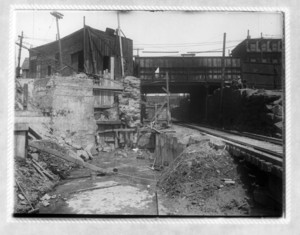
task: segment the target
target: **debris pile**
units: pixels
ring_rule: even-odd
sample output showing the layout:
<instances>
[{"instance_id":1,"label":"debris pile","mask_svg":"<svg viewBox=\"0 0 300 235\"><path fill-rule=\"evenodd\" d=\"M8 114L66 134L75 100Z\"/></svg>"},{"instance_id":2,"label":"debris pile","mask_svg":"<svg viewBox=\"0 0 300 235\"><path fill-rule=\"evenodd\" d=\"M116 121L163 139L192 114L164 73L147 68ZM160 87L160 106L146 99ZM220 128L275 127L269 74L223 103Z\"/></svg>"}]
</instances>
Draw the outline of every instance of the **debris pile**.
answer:
<instances>
[{"instance_id":1,"label":"debris pile","mask_svg":"<svg viewBox=\"0 0 300 235\"><path fill-rule=\"evenodd\" d=\"M281 93L277 92L261 90L246 90L242 93L244 101L243 100L244 105L240 117L243 121L243 125L250 131L255 127L260 130L264 133L272 134L276 137L282 137L283 117L283 112L282 101Z\"/></svg>"},{"instance_id":2,"label":"debris pile","mask_svg":"<svg viewBox=\"0 0 300 235\"><path fill-rule=\"evenodd\" d=\"M34 206L38 204L39 200L44 194L52 189L58 181L58 178L51 172L46 172L51 176L52 176L54 180L51 180L38 171L34 164L32 160L28 159L25 159L17 157L15 160L15 179L22 188L23 193L16 183L15 188L15 204L14 213L24 213L29 211L32 209L31 205ZM42 162L38 163L44 165ZM28 198L29 202L25 199Z\"/></svg>"},{"instance_id":3,"label":"debris pile","mask_svg":"<svg viewBox=\"0 0 300 235\"><path fill-rule=\"evenodd\" d=\"M185 149L183 153L178 156L162 174L158 182L158 186L172 199L185 198L188 202L187 209L196 209L203 215L235 215L247 214L249 210L248 198L239 174L238 173L237 165L224 148L221 143L208 141L203 141L199 143L191 145Z\"/></svg>"},{"instance_id":4,"label":"debris pile","mask_svg":"<svg viewBox=\"0 0 300 235\"><path fill-rule=\"evenodd\" d=\"M126 76L124 80L123 87L124 85L124 92L118 96L119 102L120 115L124 118L128 127L134 127L140 124L140 111L141 113L140 103L141 99L140 94L140 79L137 78L132 76Z\"/></svg>"},{"instance_id":5,"label":"debris pile","mask_svg":"<svg viewBox=\"0 0 300 235\"><path fill-rule=\"evenodd\" d=\"M283 117L282 98L282 92L276 91L252 89L242 89L238 90L226 87L223 91L223 126L229 129L236 129L240 131L247 131L281 138L282 136ZM213 95L209 96L208 103L208 119L211 125L215 125L220 124L219 106L220 100L220 89L215 90Z\"/></svg>"}]
</instances>

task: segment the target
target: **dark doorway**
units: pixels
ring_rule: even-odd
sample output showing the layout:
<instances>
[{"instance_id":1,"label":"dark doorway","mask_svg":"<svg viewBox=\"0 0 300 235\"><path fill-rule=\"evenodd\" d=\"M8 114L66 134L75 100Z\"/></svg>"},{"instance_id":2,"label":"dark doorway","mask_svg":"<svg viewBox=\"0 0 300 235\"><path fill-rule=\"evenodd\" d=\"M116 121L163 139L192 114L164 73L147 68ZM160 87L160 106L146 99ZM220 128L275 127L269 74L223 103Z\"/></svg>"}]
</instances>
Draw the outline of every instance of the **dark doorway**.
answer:
<instances>
[{"instance_id":1,"label":"dark doorway","mask_svg":"<svg viewBox=\"0 0 300 235\"><path fill-rule=\"evenodd\" d=\"M84 70L84 60L83 51L79 51L81 52L78 52L78 72L83 72Z\"/></svg>"},{"instance_id":2,"label":"dark doorway","mask_svg":"<svg viewBox=\"0 0 300 235\"><path fill-rule=\"evenodd\" d=\"M52 73L52 69L50 65L49 64L47 70L47 74L49 77Z\"/></svg>"},{"instance_id":3,"label":"dark doorway","mask_svg":"<svg viewBox=\"0 0 300 235\"><path fill-rule=\"evenodd\" d=\"M103 56L103 71L107 69L108 70L110 70L110 57L108 56Z\"/></svg>"},{"instance_id":4,"label":"dark doorway","mask_svg":"<svg viewBox=\"0 0 300 235\"><path fill-rule=\"evenodd\" d=\"M84 64L83 51L81 51L71 54L71 63L73 68L77 70L77 72L83 72L84 70Z\"/></svg>"}]
</instances>

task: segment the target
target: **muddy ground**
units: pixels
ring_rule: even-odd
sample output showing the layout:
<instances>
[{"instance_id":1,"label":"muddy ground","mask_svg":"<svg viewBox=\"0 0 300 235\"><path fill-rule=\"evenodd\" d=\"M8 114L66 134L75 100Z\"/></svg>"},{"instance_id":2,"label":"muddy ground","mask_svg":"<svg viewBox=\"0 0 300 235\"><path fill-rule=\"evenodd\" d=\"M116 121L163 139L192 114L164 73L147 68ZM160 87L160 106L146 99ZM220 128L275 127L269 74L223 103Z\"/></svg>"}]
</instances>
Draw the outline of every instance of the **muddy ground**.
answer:
<instances>
[{"instance_id":1,"label":"muddy ground","mask_svg":"<svg viewBox=\"0 0 300 235\"><path fill-rule=\"evenodd\" d=\"M169 166L159 171L152 169L153 160L153 154L146 150L118 150L111 152L101 152L88 162L103 168L116 168L119 172L107 175L95 175L86 168L75 166L64 161L51 156L42 154L38 161L50 172L55 165L59 166L53 174L55 180L51 181L42 178L32 169L30 159L17 163L17 178L26 189L26 194L30 195L29 199L33 204L34 208L39 208L39 215L98 215L102 216L111 215L125 216L129 215L138 216L254 216L274 215L274 210L255 203L252 198L252 188L246 173L238 162L234 161L225 149L217 150L210 146L208 142L204 142L204 144L192 145L187 148L182 155ZM16 196L16 206L15 211L16 215L27 213L30 209L30 205ZM224 179L231 180L231 183L226 183ZM21 192L16 188L17 196Z\"/></svg>"}]
</instances>

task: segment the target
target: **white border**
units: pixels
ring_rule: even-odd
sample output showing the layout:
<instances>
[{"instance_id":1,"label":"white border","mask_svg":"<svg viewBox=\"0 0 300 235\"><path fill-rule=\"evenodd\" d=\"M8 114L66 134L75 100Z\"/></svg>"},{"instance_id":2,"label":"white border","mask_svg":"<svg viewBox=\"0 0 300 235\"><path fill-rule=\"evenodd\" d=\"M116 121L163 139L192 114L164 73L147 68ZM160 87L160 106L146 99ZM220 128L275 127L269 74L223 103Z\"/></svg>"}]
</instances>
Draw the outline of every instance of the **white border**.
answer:
<instances>
[{"instance_id":1,"label":"white border","mask_svg":"<svg viewBox=\"0 0 300 235\"><path fill-rule=\"evenodd\" d=\"M183 6L179 7L175 6L154 6L102 5L50 5L28 4L15 4L10 6L9 19L9 67L8 98L8 131L7 135L8 143L7 160L8 158L7 171L8 178L7 183L7 223L23 222L38 223L42 222L67 223L120 223L141 223L170 224L288 224L290 221L291 199L290 195L291 191L291 167L290 148L289 144L291 140L290 131L290 117L291 113L290 104L291 101L290 86L290 22L289 9L285 7L191 7ZM98 11L105 10L109 11L124 10L154 10L177 11L193 11L226 12L230 11L235 12L269 12L273 13L284 12L284 21L285 33L284 37L285 43L285 74L286 122L285 126L286 130L286 161L285 184L286 188L285 199L286 203L283 217L276 219L252 218L205 218L201 217L197 218L164 218L154 219L150 218L132 219L127 219L111 218L107 219L99 218L38 218L12 218L13 209L14 191L12 185L14 185L13 168L13 151L14 111L14 57L15 16L15 10L54 10L81 10Z\"/></svg>"}]
</instances>

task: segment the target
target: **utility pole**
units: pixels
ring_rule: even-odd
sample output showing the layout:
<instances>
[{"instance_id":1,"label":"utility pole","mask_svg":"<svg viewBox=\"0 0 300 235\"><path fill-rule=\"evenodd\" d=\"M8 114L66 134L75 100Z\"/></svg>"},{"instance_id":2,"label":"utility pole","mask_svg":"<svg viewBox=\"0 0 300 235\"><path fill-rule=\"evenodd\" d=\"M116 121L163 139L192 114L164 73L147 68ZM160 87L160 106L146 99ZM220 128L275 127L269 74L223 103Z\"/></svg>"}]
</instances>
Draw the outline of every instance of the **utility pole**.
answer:
<instances>
[{"instance_id":1,"label":"utility pole","mask_svg":"<svg viewBox=\"0 0 300 235\"><path fill-rule=\"evenodd\" d=\"M223 40L223 45L222 62L222 75L220 95L220 120L222 128L223 128L223 92L225 77L225 55L226 39L226 33L224 33Z\"/></svg>"},{"instance_id":2,"label":"utility pole","mask_svg":"<svg viewBox=\"0 0 300 235\"><path fill-rule=\"evenodd\" d=\"M144 50L144 48L136 48L132 50L136 50L137 52L137 57L139 57L139 52L140 50Z\"/></svg>"},{"instance_id":3,"label":"utility pole","mask_svg":"<svg viewBox=\"0 0 300 235\"><path fill-rule=\"evenodd\" d=\"M59 58L60 70L62 67L62 53L61 42L60 38L59 25L58 20L63 18L63 14L62 14L58 12L51 12L50 14L54 16L56 18L57 32L58 41L59 47Z\"/></svg>"},{"instance_id":4,"label":"utility pole","mask_svg":"<svg viewBox=\"0 0 300 235\"><path fill-rule=\"evenodd\" d=\"M117 12L118 26L118 34L119 38L120 50L121 61L121 65L122 79L124 76L124 67L123 56L122 43L121 32L120 25L120 21L119 12Z\"/></svg>"},{"instance_id":5,"label":"utility pole","mask_svg":"<svg viewBox=\"0 0 300 235\"><path fill-rule=\"evenodd\" d=\"M86 68L86 47L85 49L86 45L86 28L85 19L85 15L83 18L83 64L84 62L83 67L84 72L88 72Z\"/></svg>"},{"instance_id":6,"label":"utility pole","mask_svg":"<svg viewBox=\"0 0 300 235\"><path fill-rule=\"evenodd\" d=\"M18 64L16 73L16 77L18 78L20 77L20 73L21 67L20 68L21 53L23 38L23 32L22 30L21 36L17 36L20 38L19 50L18 57Z\"/></svg>"}]
</instances>

